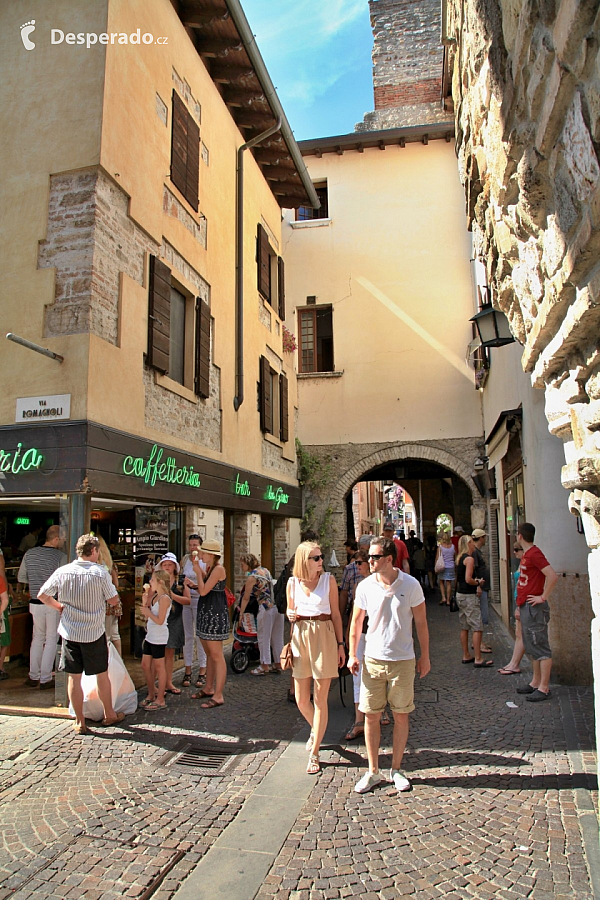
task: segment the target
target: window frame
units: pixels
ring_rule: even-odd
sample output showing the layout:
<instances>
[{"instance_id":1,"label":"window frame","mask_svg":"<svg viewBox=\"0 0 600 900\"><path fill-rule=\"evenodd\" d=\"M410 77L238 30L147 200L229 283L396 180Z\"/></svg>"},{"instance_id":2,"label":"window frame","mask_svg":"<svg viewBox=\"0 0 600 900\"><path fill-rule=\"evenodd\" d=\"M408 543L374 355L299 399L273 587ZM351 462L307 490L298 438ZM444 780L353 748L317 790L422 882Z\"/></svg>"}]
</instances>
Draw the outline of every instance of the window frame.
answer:
<instances>
[{"instance_id":1,"label":"window frame","mask_svg":"<svg viewBox=\"0 0 600 900\"><path fill-rule=\"evenodd\" d=\"M321 201L321 205L319 209L315 209L312 207L299 206L295 211L295 221L303 222L304 221L312 221L320 219L330 219L329 212L328 184L326 180L323 182L317 182L313 184L318 197Z\"/></svg>"},{"instance_id":2,"label":"window frame","mask_svg":"<svg viewBox=\"0 0 600 900\"><path fill-rule=\"evenodd\" d=\"M315 374L335 372L335 359L333 349L333 308L332 304L315 304L303 307L297 307L297 312L298 320L297 324L298 342L298 374ZM323 368L322 355L319 350L318 314L320 310L322 312L329 311L331 324L331 368ZM314 344L313 348L314 362L314 368L305 368L304 360L303 341L303 333L302 329L304 320L311 318L313 321L313 326ZM321 356L321 364L319 364L319 356Z\"/></svg>"}]
</instances>

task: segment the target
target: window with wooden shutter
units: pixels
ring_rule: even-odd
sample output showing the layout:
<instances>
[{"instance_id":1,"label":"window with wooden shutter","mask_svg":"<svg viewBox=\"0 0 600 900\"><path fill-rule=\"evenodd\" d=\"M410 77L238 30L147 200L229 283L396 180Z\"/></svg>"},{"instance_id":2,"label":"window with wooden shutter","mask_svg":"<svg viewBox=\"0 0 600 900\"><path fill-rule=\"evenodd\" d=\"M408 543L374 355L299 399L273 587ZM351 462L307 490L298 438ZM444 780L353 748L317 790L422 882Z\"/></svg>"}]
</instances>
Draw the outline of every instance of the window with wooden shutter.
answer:
<instances>
[{"instance_id":1,"label":"window with wooden shutter","mask_svg":"<svg viewBox=\"0 0 600 900\"><path fill-rule=\"evenodd\" d=\"M320 372L334 372L332 306L311 306L313 307L298 309L299 341L299 373Z\"/></svg>"},{"instance_id":2,"label":"window with wooden shutter","mask_svg":"<svg viewBox=\"0 0 600 900\"><path fill-rule=\"evenodd\" d=\"M288 379L284 374L280 374L279 378L280 384L279 396L280 404L280 438L282 442L287 442L289 439L289 425L288 402Z\"/></svg>"},{"instance_id":3,"label":"window with wooden shutter","mask_svg":"<svg viewBox=\"0 0 600 900\"><path fill-rule=\"evenodd\" d=\"M198 125L188 111L183 101L173 89L172 128L171 168L171 181L197 213L199 204L199 168L200 134Z\"/></svg>"},{"instance_id":4,"label":"window with wooden shutter","mask_svg":"<svg viewBox=\"0 0 600 900\"><path fill-rule=\"evenodd\" d=\"M285 292L284 269L284 263L282 258L278 256L278 311L279 317L282 321L285 320Z\"/></svg>"},{"instance_id":5,"label":"window with wooden shutter","mask_svg":"<svg viewBox=\"0 0 600 900\"><path fill-rule=\"evenodd\" d=\"M271 304L271 251L267 232L259 222L257 232L257 263L258 289L262 296Z\"/></svg>"},{"instance_id":6,"label":"window with wooden shutter","mask_svg":"<svg viewBox=\"0 0 600 900\"><path fill-rule=\"evenodd\" d=\"M267 358L261 356L260 361L260 427L263 432L272 433L273 426L272 405L271 370L269 362Z\"/></svg>"},{"instance_id":7,"label":"window with wooden shutter","mask_svg":"<svg viewBox=\"0 0 600 900\"><path fill-rule=\"evenodd\" d=\"M209 305L197 297L196 304L196 324L195 347L196 354L195 371L195 393L203 398L208 398L210 393L210 330L211 322Z\"/></svg>"},{"instance_id":8,"label":"window with wooden shutter","mask_svg":"<svg viewBox=\"0 0 600 900\"><path fill-rule=\"evenodd\" d=\"M147 362L149 366L166 374L169 370L170 322L171 271L164 263L155 256L150 256L150 261Z\"/></svg>"}]
</instances>

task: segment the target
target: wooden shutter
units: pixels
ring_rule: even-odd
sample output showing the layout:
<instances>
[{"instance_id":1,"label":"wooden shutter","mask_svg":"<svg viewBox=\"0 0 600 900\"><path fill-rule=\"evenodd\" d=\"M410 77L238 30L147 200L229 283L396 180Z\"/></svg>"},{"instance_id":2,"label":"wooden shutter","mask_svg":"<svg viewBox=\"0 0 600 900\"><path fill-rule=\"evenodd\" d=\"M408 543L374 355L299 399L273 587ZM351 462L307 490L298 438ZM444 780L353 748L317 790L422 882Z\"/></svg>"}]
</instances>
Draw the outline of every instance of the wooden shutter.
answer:
<instances>
[{"instance_id":1,"label":"wooden shutter","mask_svg":"<svg viewBox=\"0 0 600 900\"><path fill-rule=\"evenodd\" d=\"M209 305L197 297L196 301L195 366L195 393L203 398L208 398L210 393L210 323L211 325Z\"/></svg>"},{"instance_id":2,"label":"wooden shutter","mask_svg":"<svg viewBox=\"0 0 600 900\"><path fill-rule=\"evenodd\" d=\"M271 299L270 257L270 246L267 232L259 222L257 233L257 255L258 277L258 289L262 296L270 303Z\"/></svg>"},{"instance_id":3,"label":"wooden shutter","mask_svg":"<svg viewBox=\"0 0 600 900\"><path fill-rule=\"evenodd\" d=\"M267 358L261 356L260 361L260 426L262 431L272 433L273 426L271 380L271 371L269 362Z\"/></svg>"},{"instance_id":4,"label":"wooden shutter","mask_svg":"<svg viewBox=\"0 0 600 900\"><path fill-rule=\"evenodd\" d=\"M148 317L148 340L147 361L149 366L167 374L169 368L171 271L161 260L154 256L150 256L149 300Z\"/></svg>"},{"instance_id":5,"label":"wooden shutter","mask_svg":"<svg viewBox=\"0 0 600 900\"><path fill-rule=\"evenodd\" d=\"M289 439L289 427L288 404L288 379L283 373L279 375L280 381L280 438L282 442L287 442Z\"/></svg>"},{"instance_id":6,"label":"wooden shutter","mask_svg":"<svg viewBox=\"0 0 600 900\"><path fill-rule=\"evenodd\" d=\"M285 294L284 271L284 263L282 258L278 256L278 311L279 317L282 321L285 320Z\"/></svg>"},{"instance_id":7,"label":"wooden shutter","mask_svg":"<svg viewBox=\"0 0 600 900\"><path fill-rule=\"evenodd\" d=\"M198 126L188 111L183 101L173 89L172 130L171 166L171 179L173 183L196 212L198 211L199 173L199 152L200 134Z\"/></svg>"}]
</instances>

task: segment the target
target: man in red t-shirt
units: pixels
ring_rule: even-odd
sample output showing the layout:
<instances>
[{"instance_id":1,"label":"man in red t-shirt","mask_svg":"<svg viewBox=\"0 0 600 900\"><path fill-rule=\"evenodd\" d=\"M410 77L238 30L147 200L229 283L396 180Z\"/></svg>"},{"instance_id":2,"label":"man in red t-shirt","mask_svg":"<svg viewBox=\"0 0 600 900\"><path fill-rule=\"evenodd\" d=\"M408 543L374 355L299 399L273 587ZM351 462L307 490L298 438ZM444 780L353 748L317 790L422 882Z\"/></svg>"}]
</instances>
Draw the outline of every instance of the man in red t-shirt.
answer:
<instances>
[{"instance_id":1,"label":"man in red t-shirt","mask_svg":"<svg viewBox=\"0 0 600 900\"><path fill-rule=\"evenodd\" d=\"M525 651L532 662L533 674L530 684L517 688L518 693L527 695L525 699L531 703L546 700L550 695L549 683L552 665L552 659L548 636L548 625L550 614L547 599L559 578L539 548L534 545L535 527L529 523L522 523L518 529L518 542L524 550L520 565L520 575L517 584L517 604L516 617L520 618Z\"/></svg>"},{"instance_id":2,"label":"man in red t-shirt","mask_svg":"<svg viewBox=\"0 0 600 900\"><path fill-rule=\"evenodd\" d=\"M392 539L396 548L396 558L395 562L397 567L401 568L405 573L410 574L409 552L405 543L400 539L394 536L393 527L392 522L386 522L383 527L383 536L388 539Z\"/></svg>"}]
</instances>

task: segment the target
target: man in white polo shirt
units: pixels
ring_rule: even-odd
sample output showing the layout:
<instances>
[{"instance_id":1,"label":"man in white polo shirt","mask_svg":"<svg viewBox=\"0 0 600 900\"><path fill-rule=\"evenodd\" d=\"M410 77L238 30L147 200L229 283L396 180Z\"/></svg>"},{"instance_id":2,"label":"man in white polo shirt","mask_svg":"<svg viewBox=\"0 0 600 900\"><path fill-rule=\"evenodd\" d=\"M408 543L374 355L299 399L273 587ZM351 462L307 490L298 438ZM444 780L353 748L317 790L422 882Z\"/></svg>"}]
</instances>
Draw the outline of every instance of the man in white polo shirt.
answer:
<instances>
[{"instance_id":1,"label":"man in white polo shirt","mask_svg":"<svg viewBox=\"0 0 600 900\"><path fill-rule=\"evenodd\" d=\"M412 789L410 782L400 769L409 731L409 715L414 709L414 686L415 668L422 679L430 670L429 637L423 591L417 580L394 566L396 549L392 539L372 538L369 553L371 575L357 586L350 635L349 668L354 674L358 673L360 664L356 654L365 615L369 617L361 684L359 708L365 715L365 733L369 770L356 784L355 792L365 793L385 779L379 771L380 717L388 702L394 717L392 767L389 779L400 792ZM421 654L416 663L412 631L413 619L417 630Z\"/></svg>"},{"instance_id":2,"label":"man in white polo shirt","mask_svg":"<svg viewBox=\"0 0 600 900\"><path fill-rule=\"evenodd\" d=\"M107 570L98 564L99 544L98 538L91 534L84 534L78 540L76 546L77 560L58 568L39 589L38 600L60 611L61 617L57 633L63 638L63 655L68 681L68 694L76 716L74 730L81 735L87 733L83 708L84 697L80 679L83 673L96 676L98 695L104 707L104 718L101 725L112 725L124 719L124 714L115 712L112 703L111 686L108 674L108 651L105 630L105 602L115 606L120 600Z\"/></svg>"}]
</instances>

